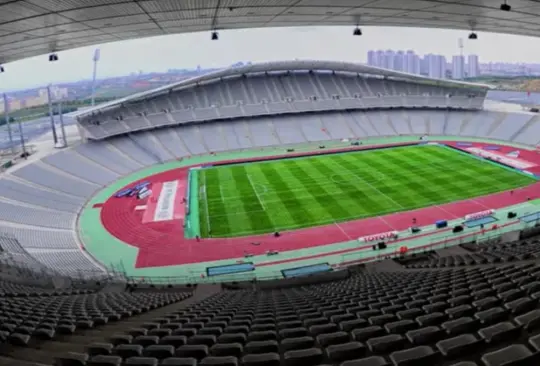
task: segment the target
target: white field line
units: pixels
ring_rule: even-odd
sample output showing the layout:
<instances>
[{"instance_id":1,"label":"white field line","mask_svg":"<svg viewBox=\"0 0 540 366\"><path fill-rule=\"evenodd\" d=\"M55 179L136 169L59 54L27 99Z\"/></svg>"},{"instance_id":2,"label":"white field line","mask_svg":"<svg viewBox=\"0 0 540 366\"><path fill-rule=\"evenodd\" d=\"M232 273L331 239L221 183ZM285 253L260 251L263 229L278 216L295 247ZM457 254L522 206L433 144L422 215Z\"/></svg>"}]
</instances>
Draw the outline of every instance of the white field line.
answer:
<instances>
[{"instance_id":1,"label":"white field line","mask_svg":"<svg viewBox=\"0 0 540 366\"><path fill-rule=\"evenodd\" d=\"M207 188L206 181L206 174L202 175L204 176L203 192L205 204L205 211L207 224L208 232L208 236L211 237L211 228L210 221L209 208L207 193L206 186Z\"/></svg>"},{"instance_id":2,"label":"white field line","mask_svg":"<svg viewBox=\"0 0 540 366\"><path fill-rule=\"evenodd\" d=\"M394 204L402 209L405 207L381 191L376 187L367 181L362 178L358 174L354 173L351 174L356 177L360 182L363 182L367 184L370 188L378 193ZM337 166L338 166L342 169L346 169L346 167L337 162L331 164Z\"/></svg>"},{"instance_id":3,"label":"white field line","mask_svg":"<svg viewBox=\"0 0 540 366\"><path fill-rule=\"evenodd\" d=\"M249 182L253 191L255 194L261 207L262 207L265 212L266 210L266 208L263 201L258 192L255 188L255 186L253 182L250 174L246 174Z\"/></svg>"}]
</instances>

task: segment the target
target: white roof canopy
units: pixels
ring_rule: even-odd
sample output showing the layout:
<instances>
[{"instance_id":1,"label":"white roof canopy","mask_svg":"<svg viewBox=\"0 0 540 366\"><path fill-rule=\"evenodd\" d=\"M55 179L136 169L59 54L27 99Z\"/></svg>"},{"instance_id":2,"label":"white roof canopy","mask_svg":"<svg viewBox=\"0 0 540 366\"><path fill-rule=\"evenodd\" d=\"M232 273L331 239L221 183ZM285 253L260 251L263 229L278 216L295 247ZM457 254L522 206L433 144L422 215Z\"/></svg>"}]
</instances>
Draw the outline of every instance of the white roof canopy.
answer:
<instances>
[{"instance_id":1,"label":"white roof canopy","mask_svg":"<svg viewBox=\"0 0 540 366\"><path fill-rule=\"evenodd\" d=\"M299 26L340 25L355 26L358 18L360 25L425 27L497 32L533 36L540 36L540 2L532 0L508 0L513 10L508 13L499 9L503 0L267 0L0 0L0 64L42 54L96 44L160 35L226 29Z\"/></svg>"},{"instance_id":2,"label":"white roof canopy","mask_svg":"<svg viewBox=\"0 0 540 366\"><path fill-rule=\"evenodd\" d=\"M143 100L170 92L178 89L182 89L202 83L216 81L225 78L249 74L271 72L304 71L328 71L363 74L378 77L385 77L419 83L425 83L442 87L456 87L486 90L490 88L488 85L456 81L444 79L434 79L416 75L361 64L335 61L305 60L292 60L290 61L276 61L252 64L235 67L230 67L147 91L138 93L84 110L77 114L76 117L80 118L91 115L99 111L110 110L120 106L125 103L131 103Z\"/></svg>"}]
</instances>

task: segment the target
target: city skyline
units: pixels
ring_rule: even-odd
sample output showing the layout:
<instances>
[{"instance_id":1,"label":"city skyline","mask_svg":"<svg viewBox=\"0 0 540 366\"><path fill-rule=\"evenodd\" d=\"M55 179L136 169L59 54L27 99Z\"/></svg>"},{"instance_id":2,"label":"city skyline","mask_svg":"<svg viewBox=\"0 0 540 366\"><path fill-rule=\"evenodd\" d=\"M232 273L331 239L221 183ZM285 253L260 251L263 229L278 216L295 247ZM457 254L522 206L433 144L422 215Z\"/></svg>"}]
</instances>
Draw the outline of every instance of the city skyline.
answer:
<instances>
[{"instance_id":1,"label":"city skyline","mask_svg":"<svg viewBox=\"0 0 540 366\"><path fill-rule=\"evenodd\" d=\"M363 37L352 37L350 27L305 27L301 28L278 28L227 30L220 32L220 41L211 41L208 32L155 37L88 47L60 52L59 61L50 63L45 55L3 65L7 72L0 74L0 91L42 86L52 83L64 82L91 78L93 53L98 46L101 50L101 58L97 76L101 78L128 74L133 71L161 72L171 68L195 68L198 64L205 68L223 67L241 60L257 62L290 59L312 59L366 62L365 56L368 49L411 49L420 54L430 53L443 55L448 59L457 52L457 39L466 37L467 31L434 29L378 27L362 27ZM482 60L489 61L519 63L533 63L540 58L540 38L484 33L478 33L479 39L473 41L464 39L465 52L479 55Z\"/></svg>"},{"instance_id":2,"label":"city skyline","mask_svg":"<svg viewBox=\"0 0 540 366\"><path fill-rule=\"evenodd\" d=\"M449 64L445 56L431 53L423 55L416 54L414 50L390 50L369 50L367 53L367 65L383 68L440 79L444 79L449 78L459 80L467 78L480 76L480 69L479 56L474 54L470 54L466 57L462 54L453 55Z\"/></svg>"}]
</instances>

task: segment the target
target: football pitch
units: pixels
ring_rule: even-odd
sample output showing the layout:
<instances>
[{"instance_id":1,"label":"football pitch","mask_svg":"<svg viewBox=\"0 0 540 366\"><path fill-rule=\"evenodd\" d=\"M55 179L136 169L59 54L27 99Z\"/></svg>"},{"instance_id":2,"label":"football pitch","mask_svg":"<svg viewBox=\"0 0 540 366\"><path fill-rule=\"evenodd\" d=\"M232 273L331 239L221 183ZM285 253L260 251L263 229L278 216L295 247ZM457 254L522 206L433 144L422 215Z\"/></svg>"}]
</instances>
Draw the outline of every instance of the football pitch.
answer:
<instances>
[{"instance_id":1,"label":"football pitch","mask_svg":"<svg viewBox=\"0 0 540 366\"><path fill-rule=\"evenodd\" d=\"M277 160L211 167L200 170L198 184L201 237L230 237L260 234L342 222L452 202L512 189L532 184L536 179L444 146L430 145L418 145Z\"/></svg>"}]
</instances>

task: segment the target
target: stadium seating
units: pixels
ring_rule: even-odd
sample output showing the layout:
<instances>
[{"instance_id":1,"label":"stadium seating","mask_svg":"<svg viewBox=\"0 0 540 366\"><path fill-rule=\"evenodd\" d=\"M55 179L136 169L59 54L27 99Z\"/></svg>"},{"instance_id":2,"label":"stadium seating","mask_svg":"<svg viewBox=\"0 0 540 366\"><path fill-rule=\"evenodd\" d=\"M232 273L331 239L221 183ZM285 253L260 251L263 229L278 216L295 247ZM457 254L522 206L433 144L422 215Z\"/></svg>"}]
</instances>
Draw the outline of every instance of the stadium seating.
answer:
<instances>
[{"instance_id":1,"label":"stadium seating","mask_svg":"<svg viewBox=\"0 0 540 366\"><path fill-rule=\"evenodd\" d=\"M72 273L77 268L81 271L97 272L101 269L81 252L73 231L77 214L84 204L94 193L114 180L148 166L171 160L213 152L319 142L324 141L402 135L453 135L500 139L520 143L534 144L540 141L540 134L535 134L540 125L538 118L530 114L483 111L477 112L421 110L402 110L359 111L336 111L313 114L256 117L246 120L219 121L177 126L114 137L103 141L89 142L44 158L38 162L26 165L0 178L0 218L7 224L0 224L0 233L14 235L27 252L36 253L37 260L64 273ZM73 265L62 266L69 259Z\"/></svg>"},{"instance_id":2,"label":"stadium seating","mask_svg":"<svg viewBox=\"0 0 540 366\"><path fill-rule=\"evenodd\" d=\"M361 77L355 74L318 72L283 72L263 75L242 75L195 86L144 101L128 104L116 110L102 113L82 121L82 125L90 138L98 139L126 133L191 122L207 122L233 118L341 110L385 108L434 108L445 109L449 108L477 110L482 108L485 92L475 92L475 97L471 97L471 91L467 89L433 86L426 84L418 84L397 80L385 80L374 77Z\"/></svg>"},{"instance_id":3,"label":"stadium seating","mask_svg":"<svg viewBox=\"0 0 540 366\"><path fill-rule=\"evenodd\" d=\"M429 257L407 266L409 268L438 268L500 263L504 263L527 260L534 260L540 258L540 239L527 239L517 241L498 243L489 242L483 243L472 243L459 245L466 250L461 254L444 255L442 251L431 253Z\"/></svg>"},{"instance_id":4,"label":"stadium seating","mask_svg":"<svg viewBox=\"0 0 540 366\"><path fill-rule=\"evenodd\" d=\"M124 364L143 365L337 365L345 366L368 365L535 365L539 362L540 286L537 278L540 268L536 263L496 266L492 265L453 269L411 270L404 269L389 271L383 262L355 273L345 280L302 287L266 290L226 290L114 336L87 344L86 354L63 356L61 365L68 365L70 360L85 359L96 362L106 356Z\"/></svg>"}]
</instances>

